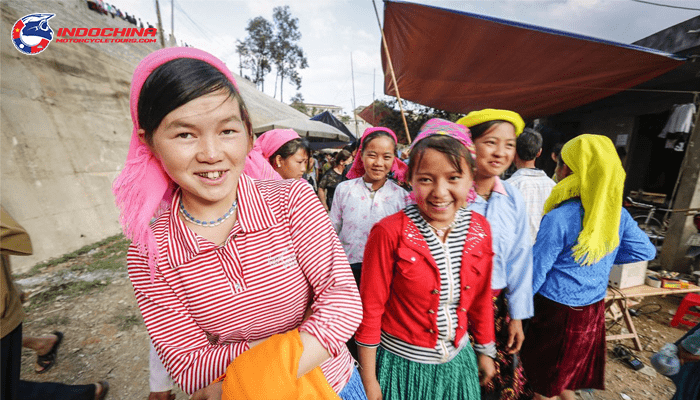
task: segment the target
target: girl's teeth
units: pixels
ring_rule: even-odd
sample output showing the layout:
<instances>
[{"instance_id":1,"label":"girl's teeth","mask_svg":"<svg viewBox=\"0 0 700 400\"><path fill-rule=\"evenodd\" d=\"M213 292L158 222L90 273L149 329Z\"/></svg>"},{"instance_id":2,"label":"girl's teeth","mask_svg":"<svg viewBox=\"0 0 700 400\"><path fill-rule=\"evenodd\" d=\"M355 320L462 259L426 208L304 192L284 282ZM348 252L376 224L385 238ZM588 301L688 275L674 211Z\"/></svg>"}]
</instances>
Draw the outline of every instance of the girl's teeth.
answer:
<instances>
[{"instance_id":1,"label":"girl's teeth","mask_svg":"<svg viewBox=\"0 0 700 400\"><path fill-rule=\"evenodd\" d=\"M214 172L210 172L199 174L201 176L205 177L209 179L217 179L222 176L223 172L221 171L218 171Z\"/></svg>"}]
</instances>

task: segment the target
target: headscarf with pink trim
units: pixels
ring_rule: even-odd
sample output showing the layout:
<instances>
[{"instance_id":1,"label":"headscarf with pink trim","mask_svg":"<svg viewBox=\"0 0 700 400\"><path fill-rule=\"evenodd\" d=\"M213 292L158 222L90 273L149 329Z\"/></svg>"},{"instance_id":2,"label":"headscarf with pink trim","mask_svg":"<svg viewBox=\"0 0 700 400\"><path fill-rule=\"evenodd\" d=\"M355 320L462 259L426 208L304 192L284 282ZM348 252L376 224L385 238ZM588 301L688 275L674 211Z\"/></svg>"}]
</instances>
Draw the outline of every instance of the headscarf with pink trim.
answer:
<instances>
[{"instance_id":1,"label":"headscarf with pink trim","mask_svg":"<svg viewBox=\"0 0 700 400\"><path fill-rule=\"evenodd\" d=\"M476 160L476 151L469 129L463 125L451 122L443 119L433 118L424 123L420 129L410 148L412 150L418 142L428 137L435 135L443 135L452 137L464 145L473 159ZM467 205L476 200L477 195L476 190L472 184L467 200Z\"/></svg>"},{"instance_id":2,"label":"headscarf with pink trim","mask_svg":"<svg viewBox=\"0 0 700 400\"><path fill-rule=\"evenodd\" d=\"M370 127L365 130L361 138L357 156L354 159L351 168L347 174L347 178L350 179L358 178L364 176L365 170L361 155L362 155L364 140L368 135L374 132L380 131L388 133L393 139L396 144L397 140L396 134L391 129L384 127ZM394 178L400 181L404 181L406 174L408 168L406 164L397 157L395 157L391 169L394 174Z\"/></svg>"},{"instance_id":3,"label":"headscarf with pink trim","mask_svg":"<svg viewBox=\"0 0 700 400\"><path fill-rule=\"evenodd\" d=\"M206 62L222 72L238 90L236 81L232 74L222 62L211 54L195 48L173 47L159 50L150 54L141 61L134 71L130 93L130 110L133 126L130 146L124 168L113 183L112 189L116 199L116 203L120 210L120 221L125 235L137 245L141 253L147 255L151 278L153 283L158 255L157 243L150 227L151 219L163 212L170 204L176 187L148 146L140 141L138 132L140 128L138 120L138 103L141 90L146 80L155 69L170 61L181 58L190 58ZM250 129L249 120L246 127Z\"/></svg>"},{"instance_id":4,"label":"headscarf with pink trim","mask_svg":"<svg viewBox=\"0 0 700 400\"><path fill-rule=\"evenodd\" d=\"M262 134L256 140L253 148L248 154L243 172L247 175L255 179L274 180L279 180L284 179L274 170L269 161L269 157L273 155L281 146L292 140L301 138L296 131L289 129L273 129Z\"/></svg>"}]
</instances>

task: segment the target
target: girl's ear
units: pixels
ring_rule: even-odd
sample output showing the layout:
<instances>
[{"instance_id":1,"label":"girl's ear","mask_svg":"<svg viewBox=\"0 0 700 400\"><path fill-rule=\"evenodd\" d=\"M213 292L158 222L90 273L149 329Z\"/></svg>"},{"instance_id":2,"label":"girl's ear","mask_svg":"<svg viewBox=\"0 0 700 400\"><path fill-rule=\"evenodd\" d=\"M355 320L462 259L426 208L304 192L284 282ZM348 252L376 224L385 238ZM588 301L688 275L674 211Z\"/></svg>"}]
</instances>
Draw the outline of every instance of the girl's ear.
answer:
<instances>
[{"instance_id":1,"label":"girl's ear","mask_svg":"<svg viewBox=\"0 0 700 400\"><path fill-rule=\"evenodd\" d=\"M274 159L273 168L280 168L282 163L283 159L281 155L276 155Z\"/></svg>"},{"instance_id":2,"label":"girl's ear","mask_svg":"<svg viewBox=\"0 0 700 400\"><path fill-rule=\"evenodd\" d=\"M140 142L150 147L150 145L146 139L145 136L145 130L143 129L138 129L137 132Z\"/></svg>"}]
</instances>

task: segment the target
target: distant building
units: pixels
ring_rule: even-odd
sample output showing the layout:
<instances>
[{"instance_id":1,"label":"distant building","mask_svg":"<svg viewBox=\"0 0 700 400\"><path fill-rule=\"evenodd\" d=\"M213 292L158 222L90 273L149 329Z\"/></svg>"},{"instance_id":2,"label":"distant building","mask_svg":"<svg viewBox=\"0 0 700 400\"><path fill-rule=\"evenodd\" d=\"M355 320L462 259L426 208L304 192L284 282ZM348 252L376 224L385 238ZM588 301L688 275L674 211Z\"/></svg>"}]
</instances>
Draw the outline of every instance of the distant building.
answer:
<instances>
[{"instance_id":1,"label":"distant building","mask_svg":"<svg viewBox=\"0 0 700 400\"><path fill-rule=\"evenodd\" d=\"M311 116L317 115L325 111L327 111L337 118L341 117L343 110L343 108L339 106L323 104L307 103L303 103L307 110L307 114Z\"/></svg>"}]
</instances>

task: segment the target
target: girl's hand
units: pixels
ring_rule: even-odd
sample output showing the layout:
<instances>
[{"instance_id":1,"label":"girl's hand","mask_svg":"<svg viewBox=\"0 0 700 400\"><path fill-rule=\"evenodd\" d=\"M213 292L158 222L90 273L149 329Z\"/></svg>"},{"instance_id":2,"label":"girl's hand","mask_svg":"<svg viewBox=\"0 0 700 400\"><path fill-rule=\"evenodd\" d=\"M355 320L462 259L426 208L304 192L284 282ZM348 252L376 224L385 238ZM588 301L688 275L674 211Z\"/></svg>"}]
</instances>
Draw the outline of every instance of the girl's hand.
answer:
<instances>
[{"instance_id":1,"label":"girl's hand","mask_svg":"<svg viewBox=\"0 0 700 400\"><path fill-rule=\"evenodd\" d=\"M221 400L222 394L222 382L217 382L208 386L197 391L192 395L190 396L190 400Z\"/></svg>"},{"instance_id":2,"label":"girl's hand","mask_svg":"<svg viewBox=\"0 0 700 400\"><path fill-rule=\"evenodd\" d=\"M377 379L375 378L370 378L368 379L363 379L363 383L368 400L382 400L382 395L381 388Z\"/></svg>"},{"instance_id":3,"label":"girl's hand","mask_svg":"<svg viewBox=\"0 0 700 400\"><path fill-rule=\"evenodd\" d=\"M522 326L522 320L517 320L511 319L509 323L508 331L509 336L506 349L508 354L512 354L516 353L520 350L525 337Z\"/></svg>"},{"instance_id":4,"label":"girl's hand","mask_svg":"<svg viewBox=\"0 0 700 400\"><path fill-rule=\"evenodd\" d=\"M480 385L483 386L487 385L496 374L496 370L494 362L492 358L488 356L481 354L476 355L478 359L479 381Z\"/></svg>"}]
</instances>

